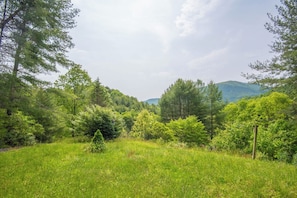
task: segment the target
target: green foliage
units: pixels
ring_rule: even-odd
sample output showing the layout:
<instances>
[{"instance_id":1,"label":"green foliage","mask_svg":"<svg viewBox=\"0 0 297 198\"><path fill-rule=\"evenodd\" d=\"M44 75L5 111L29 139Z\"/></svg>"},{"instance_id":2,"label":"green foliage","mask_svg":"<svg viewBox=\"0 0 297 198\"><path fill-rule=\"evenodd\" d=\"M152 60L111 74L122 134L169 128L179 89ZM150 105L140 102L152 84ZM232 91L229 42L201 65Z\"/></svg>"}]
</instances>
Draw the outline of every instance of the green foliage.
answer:
<instances>
[{"instance_id":1,"label":"green foliage","mask_svg":"<svg viewBox=\"0 0 297 198\"><path fill-rule=\"evenodd\" d=\"M130 133L132 137L136 137L141 138L146 140L151 139L153 139L153 134L152 127L154 123L155 121L156 123L156 115L155 115L151 113L147 110L142 110L138 115L135 122L134 123L131 133Z\"/></svg>"},{"instance_id":2,"label":"green foliage","mask_svg":"<svg viewBox=\"0 0 297 198\"><path fill-rule=\"evenodd\" d=\"M293 102L287 95L280 93L274 92L269 95L252 99L243 99L235 103L231 103L226 106L223 111L226 115L224 124L225 129L221 130L218 135L213 139L212 144L216 149L229 150L241 150L244 152L251 152L253 137L253 129L256 124L258 127L258 151L262 153L262 158L270 159L274 159L282 161L291 162L295 153L297 153L296 139L297 135L297 124L293 117L290 116L290 112Z\"/></svg>"},{"instance_id":3,"label":"green foliage","mask_svg":"<svg viewBox=\"0 0 297 198\"><path fill-rule=\"evenodd\" d=\"M60 137L65 135L67 130L67 122L66 117L62 111L60 111L59 107L55 105L55 96L53 92L52 94L52 89L46 89L32 88L31 92L30 103L27 108L23 110L26 114L34 118L38 123L42 125L44 129L44 133L40 136L36 137L39 142L51 142L56 137Z\"/></svg>"},{"instance_id":4,"label":"green foliage","mask_svg":"<svg viewBox=\"0 0 297 198\"><path fill-rule=\"evenodd\" d=\"M44 133L44 128L33 119L31 117L23 115L23 113L19 111L11 115L6 117L6 133L4 137L4 141L6 145L15 146L22 146L31 145L35 144L35 138L37 139L41 137Z\"/></svg>"},{"instance_id":5,"label":"green foliage","mask_svg":"<svg viewBox=\"0 0 297 198\"><path fill-rule=\"evenodd\" d=\"M172 130L170 129L164 124L158 121L158 116L153 113L152 113L147 110L142 110L138 115L130 133L132 137L136 137L141 138L145 140L156 139L161 139L166 142L174 140L174 135Z\"/></svg>"},{"instance_id":6,"label":"green foliage","mask_svg":"<svg viewBox=\"0 0 297 198\"><path fill-rule=\"evenodd\" d=\"M92 139L89 150L91 150L89 151L93 153L97 153L104 152L106 149L106 147L103 136L99 129L95 132L93 139L92 137Z\"/></svg>"},{"instance_id":7,"label":"green foliage","mask_svg":"<svg viewBox=\"0 0 297 198\"><path fill-rule=\"evenodd\" d=\"M207 144L209 141L208 136L205 130L205 128L202 122L198 121L197 117L193 116L190 116L185 119L171 120L167 125L174 133L180 142L182 142L186 143L191 146L194 145L199 146Z\"/></svg>"},{"instance_id":8,"label":"green foliage","mask_svg":"<svg viewBox=\"0 0 297 198\"><path fill-rule=\"evenodd\" d=\"M34 0L34 2L29 0L19 1L7 0L5 6L0 6L1 12L1 41L0 49L1 57L0 61L1 69L1 73L7 74L9 80L4 89L6 89L4 102L8 102L6 108L9 115L18 109L22 103L18 102L20 93L24 93L24 89L30 85L48 84L37 78L38 74L53 72L57 72L57 65L67 67L73 64L67 57L66 54L69 48L74 46L68 33L75 25L74 17L78 14L78 10L74 9L70 0L60 1Z\"/></svg>"},{"instance_id":9,"label":"green foliage","mask_svg":"<svg viewBox=\"0 0 297 198\"><path fill-rule=\"evenodd\" d=\"M120 116L115 112L110 109L101 107L96 105L92 105L94 106L87 107L85 111L80 112L75 118L73 122L73 129L75 134L80 135L78 134L83 134L88 136L93 137L96 131L99 129L103 136L105 140L115 139L116 138L121 134L123 127L123 122Z\"/></svg>"},{"instance_id":10,"label":"green foliage","mask_svg":"<svg viewBox=\"0 0 297 198\"><path fill-rule=\"evenodd\" d=\"M251 152L251 146L250 146L253 136L253 126L251 123L247 122L236 121L234 123L226 125L224 130L219 130L219 135L215 136L211 143L211 144L214 148L218 150L239 151L246 153Z\"/></svg>"},{"instance_id":11,"label":"green foliage","mask_svg":"<svg viewBox=\"0 0 297 198\"><path fill-rule=\"evenodd\" d=\"M13 57L13 67L17 67L22 66L22 70L27 72L20 72L20 77L27 80L34 79L34 76L30 73L40 73L52 71L57 72L56 64L64 66L69 66L70 61L67 58L66 53L68 48L73 47L73 43L71 42L71 38L68 33L70 29L76 26L74 19L80 10L74 8L70 0L59 1L37 0L33 2L29 0L19 1L8 0L6 6L1 5L1 42L0 48L1 52L4 56L0 61L6 61Z\"/></svg>"},{"instance_id":12,"label":"green foliage","mask_svg":"<svg viewBox=\"0 0 297 198\"><path fill-rule=\"evenodd\" d=\"M261 132L261 136L259 138L258 144L259 149L267 158L272 160L275 159L286 162L292 162L293 160L294 155L297 154L297 126L295 123L285 120L280 119L272 123L266 128L262 127L258 130Z\"/></svg>"},{"instance_id":13,"label":"green foliage","mask_svg":"<svg viewBox=\"0 0 297 198\"><path fill-rule=\"evenodd\" d=\"M205 108L205 104L203 103L204 95L202 90L203 88L203 83L200 81L194 82L190 80L185 80L179 79L167 89L160 99L159 103L161 110L161 116L164 121L169 121L172 119L185 118L191 115L195 115L199 117L202 121L206 115Z\"/></svg>"},{"instance_id":14,"label":"green foliage","mask_svg":"<svg viewBox=\"0 0 297 198\"><path fill-rule=\"evenodd\" d=\"M207 115L204 122L205 127L210 136L211 140L216 134L216 130L221 126L222 118L223 120L223 115L221 112L225 104L222 100L222 91L219 91L219 89L217 85L212 81L210 81L205 90L206 96L206 102L205 100Z\"/></svg>"},{"instance_id":15,"label":"green foliage","mask_svg":"<svg viewBox=\"0 0 297 198\"><path fill-rule=\"evenodd\" d=\"M133 111L131 110L138 112L143 111L141 110L146 109L152 112L157 113L158 111L158 107L154 105L150 105L150 104L144 102L140 102L134 97L128 96L122 93L118 90L114 89L111 89L107 87L106 88L111 98L112 102L111 106L112 106L114 110L120 113L128 112L129 111Z\"/></svg>"},{"instance_id":16,"label":"green foliage","mask_svg":"<svg viewBox=\"0 0 297 198\"><path fill-rule=\"evenodd\" d=\"M79 65L75 65L64 75L60 75L58 80L55 81L55 87L59 90L61 90L59 95L56 96L60 96L57 101L59 105L63 105L67 111L68 114L76 115L77 114L84 108L84 106L89 104L89 100L87 96L89 95L89 89L91 88L92 82L90 77L86 71L82 69L83 68Z\"/></svg>"},{"instance_id":17,"label":"green foliage","mask_svg":"<svg viewBox=\"0 0 297 198\"><path fill-rule=\"evenodd\" d=\"M0 107L0 148L6 147L5 146L5 140L4 140L6 133L7 129L6 128L7 123L6 125L8 119L7 116L6 111L5 109L1 109Z\"/></svg>"},{"instance_id":18,"label":"green foliage","mask_svg":"<svg viewBox=\"0 0 297 198\"><path fill-rule=\"evenodd\" d=\"M174 131L167 126L163 123L156 121L155 121L152 126L151 131L152 129L152 135L153 139L159 139L165 142L168 142L176 140L176 139L174 135Z\"/></svg>"},{"instance_id":19,"label":"green foliage","mask_svg":"<svg viewBox=\"0 0 297 198\"><path fill-rule=\"evenodd\" d=\"M230 102L236 102L242 98L253 97L261 95L267 92L268 91L267 89L263 89L260 85L248 83L239 82L235 81L227 81L225 82L217 83L217 85L220 91L222 91L222 95L223 101Z\"/></svg>"},{"instance_id":20,"label":"green foliage","mask_svg":"<svg viewBox=\"0 0 297 198\"><path fill-rule=\"evenodd\" d=\"M105 87L101 85L101 84L98 77L93 83L92 85L91 92L90 96L91 104L95 104L104 107L110 106L112 102L111 99L110 95Z\"/></svg>"},{"instance_id":21,"label":"green foliage","mask_svg":"<svg viewBox=\"0 0 297 198\"><path fill-rule=\"evenodd\" d=\"M296 24L295 20L297 16L297 5L295 0L281 0L281 5L277 5L276 7L278 14L276 17L271 14L267 14L271 22L265 24L265 28L274 35L275 40L271 46L270 44L271 50L274 54L273 58L269 60L263 62L257 61L249 66L256 71L256 74L246 74L245 76L249 79L266 86L275 88L279 91L284 92L292 97L296 99L297 89L296 90L297 84L296 78L297 80L296 66L297 62L296 55L296 47L297 42L296 31Z\"/></svg>"},{"instance_id":22,"label":"green foliage","mask_svg":"<svg viewBox=\"0 0 297 198\"><path fill-rule=\"evenodd\" d=\"M129 133L132 129L132 127L134 124L137 114L136 112L132 110L133 111L129 111L122 113L122 117L125 123L126 128Z\"/></svg>"}]
</instances>

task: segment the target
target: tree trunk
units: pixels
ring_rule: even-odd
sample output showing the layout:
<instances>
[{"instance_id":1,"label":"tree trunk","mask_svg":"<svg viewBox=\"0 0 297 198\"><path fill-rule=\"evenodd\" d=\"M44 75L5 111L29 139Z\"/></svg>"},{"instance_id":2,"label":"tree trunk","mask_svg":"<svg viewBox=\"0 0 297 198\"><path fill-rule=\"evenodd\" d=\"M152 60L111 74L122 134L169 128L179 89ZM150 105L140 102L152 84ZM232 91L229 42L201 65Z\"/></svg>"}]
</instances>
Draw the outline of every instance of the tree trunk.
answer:
<instances>
[{"instance_id":1,"label":"tree trunk","mask_svg":"<svg viewBox=\"0 0 297 198\"><path fill-rule=\"evenodd\" d=\"M16 91L17 87L16 86L19 68L20 60L20 56L24 43L25 45L25 40L24 38L26 30L25 31L26 21L23 21L22 25L21 26L21 30L20 39L17 44L17 48L14 57L14 64L10 81L9 92L9 104L7 110L7 115L12 115L13 111L13 109L15 106L15 102L17 90Z\"/></svg>"},{"instance_id":2,"label":"tree trunk","mask_svg":"<svg viewBox=\"0 0 297 198\"><path fill-rule=\"evenodd\" d=\"M2 41L5 24L4 23L6 17L7 5L7 1L9 0L5 0L4 5L3 15L2 18L1 22L0 35L0 50L2 46Z\"/></svg>"}]
</instances>

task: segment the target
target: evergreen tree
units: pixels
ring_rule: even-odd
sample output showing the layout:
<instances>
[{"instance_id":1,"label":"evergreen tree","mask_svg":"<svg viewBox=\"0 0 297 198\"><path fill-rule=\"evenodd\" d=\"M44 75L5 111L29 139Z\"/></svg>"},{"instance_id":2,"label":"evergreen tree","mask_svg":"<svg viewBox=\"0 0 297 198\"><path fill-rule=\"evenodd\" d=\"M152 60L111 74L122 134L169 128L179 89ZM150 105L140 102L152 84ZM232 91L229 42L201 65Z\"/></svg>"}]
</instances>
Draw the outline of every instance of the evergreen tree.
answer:
<instances>
[{"instance_id":1,"label":"evergreen tree","mask_svg":"<svg viewBox=\"0 0 297 198\"><path fill-rule=\"evenodd\" d=\"M209 134L211 139L213 138L216 133L215 134L215 129L220 126L221 120L222 122L222 117L221 110L223 109L224 105L224 103L222 97L222 92L221 92L213 81L210 81L206 88L206 100L207 112L207 116L205 122L206 130L207 130Z\"/></svg>"},{"instance_id":2,"label":"evergreen tree","mask_svg":"<svg viewBox=\"0 0 297 198\"><path fill-rule=\"evenodd\" d=\"M91 142L89 150L94 153L103 152L106 150L106 146L104 140L104 138L100 130L98 129L95 133L93 139L92 137L92 142Z\"/></svg>"},{"instance_id":3,"label":"evergreen tree","mask_svg":"<svg viewBox=\"0 0 297 198\"><path fill-rule=\"evenodd\" d=\"M164 121L169 121L172 119L185 118L191 115L196 115L200 120L204 120L205 116L204 94L202 90L203 84L201 81L194 82L190 80L186 80L178 79L175 83L168 88L162 96L159 103L161 110L161 116Z\"/></svg>"},{"instance_id":4,"label":"evergreen tree","mask_svg":"<svg viewBox=\"0 0 297 198\"><path fill-rule=\"evenodd\" d=\"M272 59L263 62L257 61L249 66L260 73L257 74L244 74L245 77L263 85L275 88L279 90L283 91L291 96L296 100L297 86L297 58L296 54L297 50L297 22L296 24L297 16L297 0L281 0L282 5L276 6L278 13L277 17L271 14L267 14L271 22L265 24L265 28L274 35L275 39L271 46L271 50L275 55Z\"/></svg>"},{"instance_id":5,"label":"evergreen tree","mask_svg":"<svg viewBox=\"0 0 297 198\"><path fill-rule=\"evenodd\" d=\"M78 14L78 10L73 8L70 0L57 1L51 0L25 0L21 1L11 0L7 0L2 3L1 16L1 46L0 51L1 55L0 64L2 73L9 74L9 85L1 89L8 89L7 94L9 103L7 107L7 113L11 114L14 107L20 105L16 103L17 94L24 85L33 84L38 84L42 82L36 78L36 75L42 73L57 72L57 64L68 67L73 64L66 56L67 50L73 46L73 44L67 30L72 29L75 25L74 17ZM5 43L3 39L5 37Z\"/></svg>"},{"instance_id":6,"label":"evergreen tree","mask_svg":"<svg viewBox=\"0 0 297 198\"><path fill-rule=\"evenodd\" d=\"M108 92L104 86L102 86L99 80L99 78L97 78L93 83L93 85L91 93L91 100L90 98L92 104L95 104L104 107L109 106L111 103L111 98Z\"/></svg>"}]
</instances>

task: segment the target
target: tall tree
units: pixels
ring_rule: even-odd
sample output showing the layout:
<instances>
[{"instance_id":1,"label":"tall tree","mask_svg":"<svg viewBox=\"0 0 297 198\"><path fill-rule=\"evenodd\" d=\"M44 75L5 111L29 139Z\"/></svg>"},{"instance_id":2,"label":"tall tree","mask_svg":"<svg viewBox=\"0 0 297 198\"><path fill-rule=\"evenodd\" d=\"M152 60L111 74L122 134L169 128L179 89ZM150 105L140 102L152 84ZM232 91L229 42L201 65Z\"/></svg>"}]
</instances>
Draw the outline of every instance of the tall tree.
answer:
<instances>
[{"instance_id":1,"label":"tall tree","mask_svg":"<svg viewBox=\"0 0 297 198\"><path fill-rule=\"evenodd\" d=\"M281 5L276 7L278 14L277 16L273 16L272 14L268 14L269 22L265 24L265 28L274 35L275 39L271 46L271 50L275 55L272 59L263 62L257 61L249 66L260 73L256 74L243 74L246 78L259 83L266 86L277 88L281 88L281 90L292 96L296 99L297 87L297 22L296 24L297 16L297 0L281 0Z\"/></svg>"},{"instance_id":2,"label":"tall tree","mask_svg":"<svg viewBox=\"0 0 297 198\"><path fill-rule=\"evenodd\" d=\"M75 25L74 17L78 14L78 10L74 8L70 0L57 1L51 0L26 0L20 1L12 0L8 0L3 3L1 26L1 34L5 36L6 41L1 43L1 60L0 58L1 71L10 75L9 83L7 87L9 91L8 97L10 102L7 108L7 113L10 115L15 102L16 94L22 86L19 86L20 81L26 84L37 84L43 82L36 78L36 74L51 72L57 72L57 65L68 67L74 64L66 56L67 49L74 47L67 30L72 29Z\"/></svg>"},{"instance_id":3,"label":"tall tree","mask_svg":"<svg viewBox=\"0 0 297 198\"><path fill-rule=\"evenodd\" d=\"M4 38L5 34L4 33L6 29L7 31L7 27L20 12L21 10L25 9L27 3L30 3L27 1L13 1L5 0L0 2L0 12L1 16L0 27L0 50L2 46L2 41Z\"/></svg>"},{"instance_id":4,"label":"tall tree","mask_svg":"<svg viewBox=\"0 0 297 198\"><path fill-rule=\"evenodd\" d=\"M168 88L162 96L159 103L160 104L162 120L169 121L172 119L185 118L191 115L196 115L201 120L203 120L205 116L205 107L203 101L204 97L202 89L202 82L200 81L195 82L190 80L185 80L179 79Z\"/></svg>"},{"instance_id":5,"label":"tall tree","mask_svg":"<svg viewBox=\"0 0 297 198\"><path fill-rule=\"evenodd\" d=\"M91 99L90 99L92 104L95 104L100 106L105 107L111 104L111 99L110 95L105 87L101 85L101 84L98 77L93 83L93 84L91 92Z\"/></svg>"},{"instance_id":6,"label":"tall tree","mask_svg":"<svg viewBox=\"0 0 297 198\"><path fill-rule=\"evenodd\" d=\"M91 79L87 72L79 65L75 65L64 75L60 75L58 80L54 83L56 88L57 88L63 91L59 93L62 95L60 102L66 109L68 113L69 114L76 115L82 109L83 105L87 104L89 103L88 98L88 93L92 83Z\"/></svg>"},{"instance_id":7,"label":"tall tree","mask_svg":"<svg viewBox=\"0 0 297 198\"><path fill-rule=\"evenodd\" d=\"M216 84L212 81L210 81L206 88L206 98L207 114L206 123L205 121L206 130L207 130L209 134L211 139L213 138L216 133L215 134L215 129L219 126L222 120L222 116L221 112L222 108L223 110L224 104L222 97L222 91L219 90Z\"/></svg>"}]
</instances>

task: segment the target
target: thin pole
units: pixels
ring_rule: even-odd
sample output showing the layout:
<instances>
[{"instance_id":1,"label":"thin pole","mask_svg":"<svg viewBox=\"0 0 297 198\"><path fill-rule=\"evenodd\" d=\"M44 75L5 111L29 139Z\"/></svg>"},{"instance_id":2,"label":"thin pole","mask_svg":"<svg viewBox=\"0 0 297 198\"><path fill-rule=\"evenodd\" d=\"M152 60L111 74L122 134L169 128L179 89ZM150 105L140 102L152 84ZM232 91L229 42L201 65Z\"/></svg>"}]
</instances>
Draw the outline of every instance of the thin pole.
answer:
<instances>
[{"instance_id":1,"label":"thin pole","mask_svg":"<svg viewBox=\"0 0 297 198\"><path fill-rule=\"evenodd\" d=\"M256 124L254 127L254 137L253 146L252 159L255 159L256 157L256 149L257 139L258 127Z\"/></svg>"}]
</instances>

